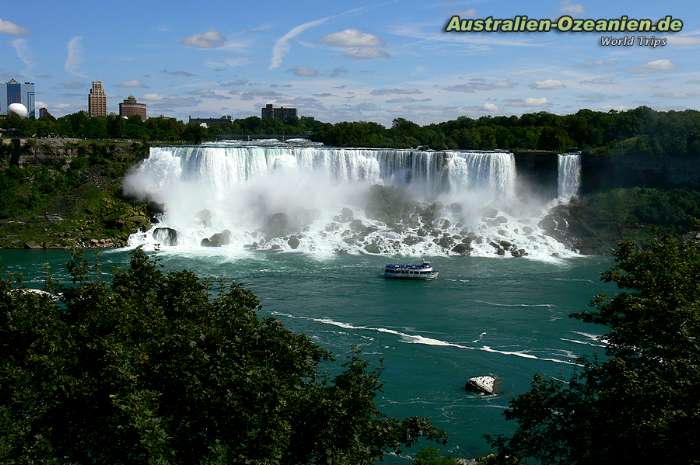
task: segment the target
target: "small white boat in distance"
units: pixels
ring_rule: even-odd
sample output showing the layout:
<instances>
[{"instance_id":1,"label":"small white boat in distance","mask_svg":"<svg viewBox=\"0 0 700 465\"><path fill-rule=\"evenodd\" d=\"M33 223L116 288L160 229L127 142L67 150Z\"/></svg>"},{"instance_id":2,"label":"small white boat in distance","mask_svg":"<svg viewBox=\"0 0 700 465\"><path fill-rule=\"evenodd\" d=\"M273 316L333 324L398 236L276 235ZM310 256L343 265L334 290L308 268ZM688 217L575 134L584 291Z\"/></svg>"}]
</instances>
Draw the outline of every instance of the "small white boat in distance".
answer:
<instances>
[{"instance_id":1,"label":"small white boat in distance","mask_svg":"<svg viewBox=\"0 0 700 465\"><path fill-rule=\"evenodd\" d=\"M439 273L437 270L433 269L432 265L428 262L424 262L420 264L389 264L385 265L384 273L384 277L388 279L406 279L429 280L437 278Z\"/></svg>"}]
</instances>

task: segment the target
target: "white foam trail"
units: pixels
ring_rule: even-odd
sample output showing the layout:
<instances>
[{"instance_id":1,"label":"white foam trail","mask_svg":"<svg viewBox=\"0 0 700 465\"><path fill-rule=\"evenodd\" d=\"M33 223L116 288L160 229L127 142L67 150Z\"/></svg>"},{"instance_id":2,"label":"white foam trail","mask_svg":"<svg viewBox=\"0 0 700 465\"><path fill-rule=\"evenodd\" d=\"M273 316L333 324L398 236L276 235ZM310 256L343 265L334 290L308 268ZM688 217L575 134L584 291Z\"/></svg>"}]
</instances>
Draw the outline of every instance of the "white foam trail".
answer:
<instances>
[{"instance_id":1,"label":"white foam trail","mask_svg":"<svg viewBox=\"0 0 700 465\"><path fill-rule=\"evenodd\" d=\"M198 146L151 148L149 156L124 179L125 193L163 204L165 212L150 230L133 234L129 239L129 247L142 246L146 249L205 256L242 257L254 250L295 251L322 258L342 253L412 256L443 256L460 254L452 248L470 238L473 256L499 257L492 243L508 242L526 250L530 259L554 261L577 255L538 227L539 220L547 213L547 206L516 195L517 179L514 155L506 152L446 151L442 152L386 149L348 149L285 145L271 141L252 146L228 142ZM366 208L372 185L400 187L411 208L435 208L431 214L414 212L400 226L369 217ZM229 242L221 247L202 247L202 240L229 230ZM177 231L177 241L173 245L163 239L171 236L158 228L171 228ZM509 249L504 256L512 256Z\"/></svg>"},{"instance_id":2,"label":"white foam trail","mask_svg":"<svg viewBox=\"0 0 700 465\"><path fill-rule=\"evenodd\" d=\"M599 335L578 331L572 331L573 333L578 334L587 338L588 339L598 343L603 344L607 346L608 344L604 335Z\"/></svg>"},{"instance_id":3,"label":"white foam trail","mask_svg":"<svg viewBox=\"0 0 700 465\"><path fill-rule=\"evenodd\" d=\"M558 198L561 203L568 203L574 197L578 195L581 183L581 157L580 153L571 153L569 154L562 154L558 155Z\"/></svg>"},{"instance_id":4,"label":"white foam trail","mask_svg":"<svg viewBox=\"0 0 700 465\"><path fill-rule=\"evenodd\" d=\"M420 335L407 334L396 330L380 327L359 326L337 321L327 318L317 318L297 316L278 312L272 312L273 315L282 316L294 319L300 319L335 326L346 329L365 330L394 335L399 336L402 342L407 343L417 344L441 347L451 347L466 350L474 350L534 360L546 361L557 363L580 366L580 364L564 360L547 357L539 357L526 351L508 351L495 349L489 346L484 345L480 347L467 346L437 339L425 337ZM566 351L569 355L572 352Z\"/></svg>"},{"instance_id":5,"label":"white foam trail","mask_svg":"<svg viewBox=\"0 0 700 465\"><path fill-rule=\"evenodd\" d=\"M606 347L606 345L593 343L592 342L582 341L574 339L564 338L560 338L560 340L573 343L582 345L586 345L596 347L602 347L600 348Z\"/></svg>"},{"instance_id":6,"label":"white foam trail","mask_svg":"<svg viewBox=\"0 0 700 465\"><path fill-rule=\"evenodd\" d=\"M557 306L553 304L526 304L522 303L516 304L510 304L496 303L487 301L479 300L474 300L474 302L493 306L504 307L536 307L553 308Z\"/></svg>"}]
</instances>

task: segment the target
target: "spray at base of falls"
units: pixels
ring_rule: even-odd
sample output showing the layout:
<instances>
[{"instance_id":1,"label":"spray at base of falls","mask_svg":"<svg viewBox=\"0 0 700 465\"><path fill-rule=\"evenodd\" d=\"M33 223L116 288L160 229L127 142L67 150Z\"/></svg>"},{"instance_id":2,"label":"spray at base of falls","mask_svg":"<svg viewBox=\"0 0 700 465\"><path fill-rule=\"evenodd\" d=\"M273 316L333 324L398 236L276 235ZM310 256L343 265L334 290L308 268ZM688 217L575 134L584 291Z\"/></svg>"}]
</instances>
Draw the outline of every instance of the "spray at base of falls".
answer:
<instances>
[{"instance_id":1,"label":"spray at base of falls","mask_svg":"<svg viewBox=\"0 0 700 465\"><path fill-rule=\"evenodd\" d=\"M247 254L254 250L297 251L320 257L363 253L410 256L472 255L479 256L527 256L543 260L576 255L537 226L547 209L542 203L516 196L517 179L513 154L505 152L426 151L383 149L358 149L219 143L199 146L152 148L149 157L125 178L125 193L161 203L164 213L150 230L133 234L128 245L170 251L234 257Z\"/></svg>"}]
</instances>

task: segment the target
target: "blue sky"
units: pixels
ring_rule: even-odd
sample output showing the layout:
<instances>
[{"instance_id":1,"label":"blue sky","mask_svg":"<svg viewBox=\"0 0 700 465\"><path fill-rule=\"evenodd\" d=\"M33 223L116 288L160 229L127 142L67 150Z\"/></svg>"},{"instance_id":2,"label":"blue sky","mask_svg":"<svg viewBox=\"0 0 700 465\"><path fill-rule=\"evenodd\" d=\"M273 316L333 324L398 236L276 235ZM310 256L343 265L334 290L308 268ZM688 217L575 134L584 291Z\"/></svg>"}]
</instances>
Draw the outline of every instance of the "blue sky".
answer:
<instances>
[{"instance_id":1,"label":"blue sky","mask_svg":"<svg viewBox=\"0 0 700 465\"><path fill-rule=\"evenodd\" d=\"M73 1L69 2L25 0L6 4L0 15L0 78L35 81L38 101L56 116L85 109L91 79L105 82L109 111L117 111L119 101L132 94L149 105L149 115L189 116L255 116L266 102L297 107L300 113L326 121L369 120L389 124L396 117L405 117L424 124L462 116L510 115L544 110L565 115L584 107L597 110L622 109L645 105L658 109L698 108L700 104L700 21L695 1L642 2L638 1L549 0L536 2L483 0L393 1L199 1L169 0ZM556 18L565 12L577 17L662 17L668 14L684 20L684 31L671 36L666 47L600 47L600 33L448 34L440 32L451 15L509 17L522 13L532 17Z\"/></svg>"}]
</instances>

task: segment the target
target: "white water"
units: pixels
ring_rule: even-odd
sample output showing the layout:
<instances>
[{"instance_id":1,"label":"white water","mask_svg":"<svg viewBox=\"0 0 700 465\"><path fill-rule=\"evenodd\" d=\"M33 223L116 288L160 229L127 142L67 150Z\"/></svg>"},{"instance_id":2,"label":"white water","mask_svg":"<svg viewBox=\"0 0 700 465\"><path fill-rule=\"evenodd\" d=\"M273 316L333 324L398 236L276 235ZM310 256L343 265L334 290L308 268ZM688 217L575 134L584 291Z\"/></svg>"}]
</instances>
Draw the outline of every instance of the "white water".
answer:
<instances>
[{"instance_id":1,"label":"white water","mask_svg":"<svg viewBox=\"0 0 700 465\"><path fill-rule=\"evenodd\" d=\"M573 153L569 154L562 154L558 155L558 198L561 203L567 203L578 194L581 182L581 158L580 153Z\"/></svg>"},{"instance_id":2,"label":"white water","mask_svg":"<svg viewBox=\"0 0 700 465\"><path fill-rule=\"evenodd\" d=\"M490 241L506 240L526 250L530 258L547 259L575 254L540 229L537 224L546 211L544 206L516 196L517 179L514 156L506 152L423 151L383 149L341 149L268 144L251 146L235 143L219 143L193 147L151 148L150 155L125 180L125 192L162 204L165 212L153 229L130 236L129 245L182 252L237 256L253 250L294 250L318 256L330 256L340 253L374 253L410 256L456 255L452 248L468 236L472 237L472 255L497 256ZM402 188L399 198L409 203L409 208L434 206L435 215L421 217L417 212L406 216L401 224L386 224L366 210L372 185ZM230 243L216 248L201 246L202 240L225 230L230 231ZM168 246L163 226L177 230L177 245ZM393 215L402 205L382 204L381 208ZM447 233L451 240L439 244Z\"/></svg>"}]
</instances>

